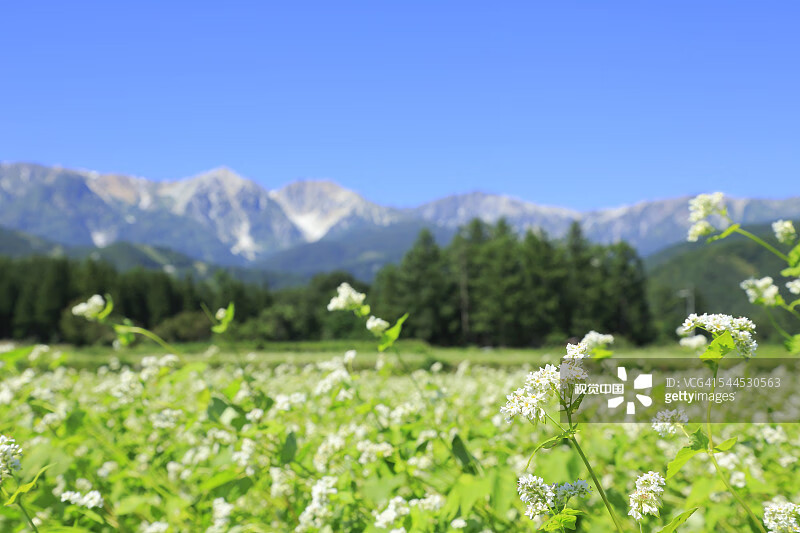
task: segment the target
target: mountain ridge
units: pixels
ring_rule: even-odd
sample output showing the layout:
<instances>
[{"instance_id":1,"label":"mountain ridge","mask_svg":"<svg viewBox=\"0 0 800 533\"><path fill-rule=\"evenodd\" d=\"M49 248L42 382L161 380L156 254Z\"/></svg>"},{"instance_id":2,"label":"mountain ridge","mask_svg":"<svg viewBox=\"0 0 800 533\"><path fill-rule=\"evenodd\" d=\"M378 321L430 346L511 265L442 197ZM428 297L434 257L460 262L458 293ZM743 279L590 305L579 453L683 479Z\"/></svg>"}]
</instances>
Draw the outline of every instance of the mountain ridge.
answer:
<instances>
[{"instance_id":1,"label":"mountain ridge","mask_svg":"<svg viewBox=\"0 0 800 533\"><path fill-rule=\"evenodd\" d=\"M394 242L407 244L409 237L401 233L425 225L440 233L450 233L475 217L490 223L504 217L520 234L535 227L558 239L575 220L579 222L590 240L604 244L625 239L645 256L684 239L688 228L688 196L583 212L556 206L541 205L508 195L479 192L458 193L410 208L385 207L329 180L301 180L270 190L224 166L181 179L168 181L153 181L140 177L23 163L1 162L0 167L0 225L67 245L107 246L119 240L168 248L200 260L228 266L250 266L267 262L282 263L278 258L301 246L304 251L296 256L313 257L314 245L330 250L330 243L369 236L372 248L361 252L374 257L397 257ZM800 196L784 199L727 198L732 218L747 224L762 223L779 218L800 218ZM387 236L384 242L375 237L383 232Z\"/></svg>"}]
</instances>

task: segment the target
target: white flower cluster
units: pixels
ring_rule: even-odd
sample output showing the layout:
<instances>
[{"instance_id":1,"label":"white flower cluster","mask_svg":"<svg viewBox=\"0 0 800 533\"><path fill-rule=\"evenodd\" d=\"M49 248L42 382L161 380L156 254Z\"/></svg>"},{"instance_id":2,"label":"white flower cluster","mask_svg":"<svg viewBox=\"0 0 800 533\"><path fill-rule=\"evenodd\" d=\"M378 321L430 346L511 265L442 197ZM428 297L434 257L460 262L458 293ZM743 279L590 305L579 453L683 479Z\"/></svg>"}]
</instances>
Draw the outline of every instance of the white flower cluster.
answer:
<instances>
[{"instance_id":1,"label":"white flower cluster","mask_svg":"<svg viewBox=\"0 0 800 533\"><path fill-rule=\"evenodd\" d=\"M423 498L406 501L403 497L397 496L391 499L384 510L376 514L375 528L386 529L393 526L394 522L400 517L408 515L412 507L416 507L423 511L429 511L434 512L440 510L444 505L446 501L444 497L438 494L430 493ZM402 531L406 531L402 527L398 529L392 529L391 532Z\"/></svg>"},{"instance_id":2,"label":"white flower cluster","mask_svg":"<svg viewBox=\"0 0 800 533\"><path fill-rule=\"evenodd\" d=\"M592 330L585 335L581 342L581 343L586 345L589 352L590 352L596 348L600 348L613 343L614 339L613 335L607 334L602 334Z\"/></svg>"},{"instance_id":3,"label":"white flower cluster","mask_svg":"<svg viewBox=\"0 0 800 533\"><path fill-rule=\"evenodd\" d=\"M424 498L418 499L413 499L409 501L409 505L413 507L417 507L424 511L430 511L434 512L440 510L445 504L446 500L442 495L434 493L428 493Z\"/></svg>"},{"instance_id":4,"label":"white flower cluster","mask_svg":"<svg viewBox=\"0 0 800 533\"><path fill-rule=\"evenodd\" d=\"M772 223L772 228L776 238L780 243L787 244L792 244L797 237L797 234L792 221L779 220Z\"/></svg>"},{"instance_id":5,"label":"white flower cluster","mask_svg":"<svg viewBox=\"0 0 800 533\"><path fill-rule=\"evenodd\" d=\"M703 335L693 335L684 337L679 340L679 346L686 348L693 350L701 350L706 346L708 342L707 338Z\"/></svg>"},{"instance_id":6,"label":"white flower cluster","mask_svg":"<svg viewBox=\"0 0 800 533\"><path fill-rule=\"evenodd\" d=\"M768 276L760 279L751 278L741 282L740 286L746 293L750 303L762 303L766 306L774 306L780 304L780 299L779 290L777 286L773 284L773 278Z\"/></svg>"},{"instance_id":7,"label":"white flower cluster","mask_svg":"<svg viewBox=\"0 0 800 533\"><path fill-rule=\"evenodd\" d=\"M72 314L76 316L82 316L88 320L94 320L104 310L106 303L102 296L95 294L89 298L86 302L79 303L72 308Z\"/></svg>"},{"instance_id":8,"label":"white flower cluster","mask_svg":"<svg viewBox=\"0 0 800 533\"><path fill-rule=\"evenodd\" d=\"M589 485L583 480L578 480L573 483L554 484L546 484L541 477L528 474L518 479L518 493L522 502L526 504L525 515L532 520L537 516L560 512L572 497L588 497L591 491Z\"/></svg>"},{"instance_id":9,"label":"white flower cluster","mask_svg":"<svg viewBox=\"0 0 800 533\"><path fill-rule=\"evenodd\" d=\"M587 372L581 365L580 359L565 359L559 367L560 385L562 389L563 389L575 384L580 381L585 380L588 376Z\"/></svg>"},{"instance_id":10,"label":"white flower cluster","mask_svg":"<svg viewBox=\"0 0 800 533\"><path fill-rule=\"evenodd\" d=\"M379 336L387 329L388 329L390 324L386 321L380 318L374 316L370 316L366 322L366 326L367 330L373 333L374 335Z\"/></svg>"},{"instance_id":11,"label":"white flower cluster","mask_svg":"<svg viewBox=\"0 0 800 533\"><path fill-rule=\"evenodd\" d=\"M337 478L330 476L325 476L316 482L312 489L312 500L299 517L299 524L295 529L296 532L302 532L314 528L321 529L325 524L325 520L331 516L332 512L330 508L330 495L338 492L335 486Z\"/></svg>"},{"instance_id":12,"label":"white flower cluster","mask_svg":"<svg viewBox=\"0 0 800 533\"><path fill-rule=\"evenodd\" d=\"M277 498L292 495L293 489L291 481L296 477L292 470L276 467L270 467L270 476L271 480L270 491L272 497Z\"/></svg>"},{"instance_id":13,"label":"white flower cluster","mask_svg":"<svg viewBox=\"0 0 800 533\"><path fill-rule=\"evenodd\" d=\"M6 478L11 476L12 473L21 469L20 459L23 452L19 445L17 445L13 439L0 434L0 484Z\"/></svg>"},{"instance_id":14,"label":"white flower cluster","mask_svg":"<svg viewBox=\"0 0 800 533\"><path fill-rule=\"evenodd\" d=\"M614 339L613 335L607 334L602 334L592 330L584 336L582 340L577 344L567 344L566 349L566 354L565 359L581 359L587 357L591 357L593 350L604 347L609 344L613 343Z\"/></svg>"},{"instance_id":15,"label":"white flower cluster","mask_svg":"<svg viewBox=\"0 0 800 533\"><path fill-rule=\"evenodd\" d=\"M756 326L752 321L745 317L734 318L730 315L718 314L708 314L698 315L693 313L687 317L682 326L686 331L691 331L696 328L700 328L713 334L719 334L729 331L735 343L737 349L743 357L749 357L753 356L758 345L754 338Z\"/></svg>"},{"instance_id":16,"label":"white flower cluster","mask_svg":"<svg viewBox=\"0 0 800 533\"><path fill-rule=\"evenodd\" d=\"M764 523L769 529L769 533L795 533L800 532L800 506L792 503L772 500L773 501L765 505L764 510Z\"/></svg>"},{"instance_id":17,"label":"white flower cluster","mask_svg":"<svg viewBox=\"0 0 800 533\"><path fill-rule=\"evenodd\" d=\"M314 395L319 396L328 393L336 386L342 383L348 383L351 381L351 377L346 368L341 367L336 369L335 369L318 382L314 390Z\"/></svg>"},{"instance_id":18,"label":"white flower cluster","mask_svg":"<svg viewBox=\"0 0 800 533\"><path fill-rule=\"evenodd\" d=\"M145 521L141 524L139 529L140 533L166 533L169 529L169 525L165 522L157 521L152 523Z\"/></svg>"},{"instance_id":19,"label":"white flower cluster","mask_svg":"<svg viewBox=\"0 0 800 533\"><path fill-rule=\"evenodd\" d=\"M723 215L725 211L724 196L722 192L717 192L709 194L701 194L690 200L689 205L690 214L689 219L692 222L697 222L705 219L713 215Z\"/></svg>"},{"instance_id":20,"label":"white flower cluster","mask_svg":"<svg viewBox=\"0 0 800 533\"><path fill-rule=\"evenodd\" d=\"M679 408L674 410L663 410L658 412L652 420L652 428L663 437L675 434L680 426L688 422L688 417L682 409Z\"/></svg>"},{"instance_id":21,"label":"white flower cluster","mask_svg":"<svg viewBox=\"0 0 800 533\"><path fill-rule=\"evenodd\" d=\"M398 518L409 514L410 510L408 503L404 498L398 496L391 499L387 505L386 509L376 515L375 527L382 529L388 529Z\"/></svg>"},{"instance_id":22,"label":"white flower cluster","mask_svg":"<svg viewBox=\"0 0 800 533\"><path fill-rule=\"evenodd\" d=\"M693 223L688 232L687 240L691 242L695 242L701 237L712 233L717 230L706 220L709 216L716 215L725 215L724 195L720 192L709 194L700 194L689 202L690 215L689 220Z\"/></svg>"},{"instance_id":23,"label":"white flower cluster","mask_svg":"<svg viewBox=\"0 0 800 533\"><path fill-rule=\"evenodd\" d=\"M61 494L61 502L69 502L69 503L90 509L101 507L105 504L99 491L95 490L91 490L84 495L82 493L74 491L66 491Z\"/></svg>"},{"instance_id":24,"label":"white flower cluster","mask_svg":"<svg viewBox=\"0 0 800 533\"><path fill-rule=\"evenodd\" d=\"M793 294L800 295L800 278L799 278L792 281L786 283L786 286L791 293Z\"/></svg>"},{"instance_id":25,"label":"white flower cluster","mask_svg":"<svg viewBox=\"0 0 800 533\"><path fill-rule=\"evenodd\" d=\"M661 497L664 491L665 481L661 474L653 471L650 471L638 477L636 481L636 490L630 494L629 499L630 510L628 514L638 521L642 520L645 514L659 516L659 508L662 504Z\"/></svg>"},{"instance_id":26,"label":"white flower cluster","mask_svg":"<svg viewBox=\"0 0 800 533\"><path fill-rule=\"evenodd\" d=\"M345 282L343 282L337 289L337 296L332 298L327 307L328 311L335 311L342 310L346 311L356 309L362 305L366 295L355 290L352 286Z\"/></svg>"},{"instance_id":27,"label":"white flower cluster","mask_svg":"<svg viewBox=\"0 0 800 533\"><path fill-rule=\"evenodd\" d=\"M216 498L212 504L212 509L213 523L210 527L206 529L206 533L227 533L229 530L230 515L234 509L234 505L226 502L224 498Z\"/></svg>"},{"instance_id":28,"label":"white flower cluster","mask_svg":"<svg viewBox=\"0 0 800 533\"><path fill-rule=\"evenodd\" d=\"M360 464L365 465L375 461L379 458L383 458L391 456L394 452L394 449L391 444L384 442L374 443L368 440L357 442L357 451L361 453L361 455L358 460Z\"/></svg>"},{"instance_id":29,"label":"white flower cluster","mask_svg":"<svg viewBox=\"0 0 800 533\"><path fill-rule=\"evenodd\" d=\"M500 409L500 413L504 415L507 422L511 422L515 416L520 415L535 423L544 420L546 415L544 407L548 400L554 392L553 387L559 387L559 374L557 368L549 364L528 375L525 386L516 390L507 396L507 403Z\"/></svg>"},{"instance_id":30,"label":"white flower cluster","mask_svg":"<svg viewBox=\"0 0 800 533\"><path fill-rule=\"evenodd\" d=\"M301 392L295 392L290 395L279 394L275 396L274 408L279 411L290 411L293 406L305 404L307 398L306 394Z\"/></svg>"},{"instance_id":31,"label":"white flower cluster","mask_svg":"<svg viewBox=\"0 0 800 533\"><path fill-rule=\"evenodd\" d=\"M159 429L167 429L174 428L184 415L183 410L169 409L165 409L152 413L149 418L153 427Z\"/></svg>"},{"instance_id":32,"label":"white flower cluster","mask_svg":"<svg viewBox=\"0 0 800 533\"><path fill-rule=\"evenodd\" d=\"M227 310L224 308L220 308L216 311L215 316L216 320L221 321L225 318Z\"/></svg>"},{"instance_id":33,"label":"white flower cluster","mask_svg":"<svg viewBox=\"0 0 800 533\"><path fill-rule=\"evenodd\" d=\"M714 233L716 230L707 220L702 220L695 223L689 228L687 236L687 242L697 242L700 237Z\"/></svg>"}]
</instances>

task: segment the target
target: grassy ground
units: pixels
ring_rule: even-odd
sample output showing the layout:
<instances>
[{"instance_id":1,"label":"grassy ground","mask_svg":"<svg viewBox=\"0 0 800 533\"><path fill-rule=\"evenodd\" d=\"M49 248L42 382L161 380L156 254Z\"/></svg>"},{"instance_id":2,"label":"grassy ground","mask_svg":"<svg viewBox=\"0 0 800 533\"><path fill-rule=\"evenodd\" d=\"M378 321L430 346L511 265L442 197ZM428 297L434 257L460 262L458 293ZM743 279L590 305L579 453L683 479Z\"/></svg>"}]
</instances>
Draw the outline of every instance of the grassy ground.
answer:
<instances>
[{"instance_id":1,"label":"grassy ground","mask_svg":"<svg viewBox=\"0 0 800 533\"><path fill-rule=\"evenodd\" d=\"M276 365L283 363L304 364L332 358L351 349L357 350L356 367L373 366L379 356L374 343L370 342L344 340L340 341L313 341L289 343L273 343L257 349L251 346L231 344L184 344L175 346L175 352L186 360L205 360L216 364L254 362ZM435 362L440 362L446 367L454 367L464 361L479 365L502 366L540 365L546 362L555 363L564 353L564 348L556 347L532 349L464 347L436 347L413 339L397 343L398 351L408 368L426 368ZM78 347L57 345L50 349L62 351L67 365L79 367L93 367L107 363L112 354L124 363L136 363L146 355L162 355L165 351L155 344L143 343L131 348L114 351L104 346ZM614 357L643 358L690 358L693 354L675 345L638 347L628 346L616 347ZM781 345L765 345L759 347L758 354L759 358L782 357L787 355Z\"/></svg>"}]
</instances>

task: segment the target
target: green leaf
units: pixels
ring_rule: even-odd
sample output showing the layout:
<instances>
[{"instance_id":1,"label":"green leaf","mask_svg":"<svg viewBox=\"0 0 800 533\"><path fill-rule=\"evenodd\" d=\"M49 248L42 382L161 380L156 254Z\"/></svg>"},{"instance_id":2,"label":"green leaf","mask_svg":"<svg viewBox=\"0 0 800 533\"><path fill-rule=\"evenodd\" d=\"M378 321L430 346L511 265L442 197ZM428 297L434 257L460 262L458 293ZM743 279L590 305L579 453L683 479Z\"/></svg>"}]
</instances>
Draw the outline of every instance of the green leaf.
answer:
<instances>
[{"instance_id":1,"label":"green leaf","mask_svg":"<svg viewBox=\"0 0 800 533\"><path fill-rule=\"evenodd\" d=\"M473 456L468 451L460 435L456 434L453 438L452 443L452 451L462 465L465 472L476 472Z\"/></svg>"},{"instance_id":2,"label":"green leaf","mask_svg":"<svg viewBox=\"0 0 800 533\"><path fill-rule=\"evenodd\" d=\"M715 446L714 449L715 452L723 452L728 450L732 448L736 443L739 437L734 437L724 441L718 445Z\"/></svg>"},{"instance_id":3,"label":"green leaf","mask_svg":"<svg viewBox=\"0 0 800 533\"><path fill-rule=\"evenodd\" d=\"M224 333L227 329L229 325L233 320L235 313L235 307L233 302L230 302L228 306L225 311L224 315L218 324L216 324L211 328L213 332L219 334Z\"/></svg>"},{"instance_id":4,"label":"green leaf","mask_svg":"<svg viewBox=\"0 0 800 533\"><path fill-rule=\"evenodd\" d=\"M690 445L685 447L681 448L674 459L668 464L667 469L666 479L670 479L679 472L682 467L693 457L698 454L706 451L708 446L708 440L701 429L697 429L692 435Z\"/></svg>"},{"instance_id":5,"label":"green leaf","mask_svg":"<svg viewBox=\"0 0 800 533\"><path fill-rule=\"evenodd\" d=\"M25 494L31 491L34 487L40 476L47 470L53 466L52 464L46 466L39 470L32 481L28 483L19 486L6 502L5 505L9 506L14 504L16 499L20 495Z\"/></svg>"},{"instance_id":6,"label":"green leaf","mask_svg":"<svg viewBox=\"0 0 800 533\"><path fill-rule=\"evenodd\" d=\"M785 346L788 351L792 354L796 354L800 353L800 334L796 334L790 339L785 342Z\"/></svg>"},{"instance_id":7,"label":"green leaf","mask_svg":"<svg viewBox=\"0 0 800 533\"><path fill-rule=\"evenodd\" d=\"M408 313L406 313L397 320L397 322L383 333L378 349L382 352L393 345L398 338L402 330L402 326L408 317Z\"/></svg>"},{"instance_id":8,"label":"green leaf","mask_svg":"<svg viewBox=\"0 0 800 533\"><path fill-rule=\"evenodd\" d=\"M592 358L596 360L603 359L613 356L613 352L610 350L602 348L595 348L592 352Z\"/></svg>"},{"instance_id":9,"label":"green leaf","mask_svg":"<svg viewBox=\"0 0 800 533\"><path fill-rule=\"evenodd\" d=\"M658 533L672 533L676 531L677 527L684 523L698 508L696 507L682 513L673 519L668 525L661 529Z\"/></svg>"},{"instance_id":10,"label":"green leaf","mask_svg":"<svg viewBox=\"0 0 800 533\"><path fill-rule=\"evenodd\" d=\"M97 315L97 321L102 323L111 313L113 311L114 305L111 295L107 293L105 296L105 300L106 304L104 309Z\"/></svg>"},{"instance_id":11,"label":"green leaf","mask_svg":"<svg viewBox=\"0 0 800 533\"><path fill-rule=\"evenodd\" d=\"M553 516L539 528L539 530L548 531L558 531L564 529L570 529L574 530L576 526L577 515L584 514L582 511L566 508L563 511Z\"/></svg>"},{"instance_id":12,"label":"green leaf","mask_svg":"<svg viewBox=\"0 0 800 533\"><path fill-rule=\"evenodd\" d=\"M724 333L716 337L709 345L700 357L700 359L707 361L720 359L735 349L735 344L731 335L730 331L726 330Z\"/></svg>"},{"instance_id":13,"label":"green leaf","mask_svg":"<svg viewBox=\"0 0 800 533\"><path fill-rule=\"evenodd\" d=\"M790 267L796 267L800 266L800 244L798 244L789 252L788 257L788 262Z\"/></svg>"},{"instance_id":14,"label":"green leaf","mask_svg":"<svg viewBox=\"0 0 800 533\"><path fill-rule=\"evenodd\" d=\"M707 241L708 243L723 239L729 236L733 233L738 229L739 229L741 225L737 223L730 226L718 235L708 238Z\"/></svg>"},{"instance_id":15,"label":"green leaf","mask_svg":"<svg viewBox=\"0 0 800 533\"><path fill-rule=\"evenodd\" d=\"M800 264L799 266L795 266L784 269L781 271L781 275L785 277L800 277Z\"/></svg>"},{"instance_id":16,"label":"green leaf","mask_svg":"<svg viewBox=\"0 0 800 533\"><path fill-rule=\"evenodd\" d=\"M280 454L280 459L283 464L287 464L293 461L295 457L297 450L297 444L296 437L294 432L290 432L285 441L281 449Z\"/></svg>"}]
</instances>

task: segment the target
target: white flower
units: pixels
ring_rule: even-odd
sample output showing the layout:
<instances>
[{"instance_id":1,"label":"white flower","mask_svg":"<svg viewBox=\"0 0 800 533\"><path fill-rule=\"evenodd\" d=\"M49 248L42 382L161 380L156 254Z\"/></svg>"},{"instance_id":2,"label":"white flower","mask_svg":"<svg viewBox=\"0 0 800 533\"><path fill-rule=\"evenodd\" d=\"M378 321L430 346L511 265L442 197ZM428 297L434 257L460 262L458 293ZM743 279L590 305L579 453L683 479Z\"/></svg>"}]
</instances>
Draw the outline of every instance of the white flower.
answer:
<instances>
[{"instance_id":1,"label":"white flower","mask_svg":"<svg viewBox=\"0 0 800 533\"><path fill-rule=\"evenodd\" d=\"M442 495L434 493L428 493L423 499L413 499L409 501L409 506L416 507L424 511L432 511L434 512L440 510L446 502L446 500Z\"/></svg>"},{"instance_id":2,"label":"white flower","mask_svg":"<svg viewBox=\"0 0 800 533\"><path fill-rule=\"evenodd\" d=\"M681 408L673 410L663 410L658 412L652 420L652 428L663 437L670 435L675 434L680 426L688 422L688 417L684 411Z\"/></svg>"},{"instance_id":3,"label":"white flower","mask_svg":"<svg viewBox=\"0 0 800 533\"><path fill-rule=\"evenodd\" d=\"M464 519L460 518L456 518L450 524L453 529L462 529L466 527L467 523Z\"/></svg>"},{"instance_id":4,"label":"white flower","mask_svg":"<svg viewBox=\"0 0 800 533\"><path fill-rule=\"evenodd\" d=\"M772 228L774 232L776 239L783 244L792 244L796 238L797 234L792 222L793 221L779 220L772 223Z\"/></svg>"},{"instance_id":5,"label":"white flower","mask_svg":"<svg viewBox=\"0 0 800 533\"><path fill-rule=\"evenodd\" d=\"M545 483L541 477L528 474L518 479L518 493L522 502L526 504L525 516L533 520L536 516L548 514L554 505L555 494L551 486Z\"/></svg>"},{"instance_id":6,"label":"white flower","mask_svg":"<svg viewBox=\"0 0 800 533\"><path fill-rule=\"evenodd\" d=\"M162 522L158 521L151 523L145 520L140 526L140 533L165 533L169 530L169 526L166 522Z\"/></svg>"},{"instance_id":7,"label":"white flower","mask_svg":"<svg viewBox=\"0 0 800 533\"><path fill-rule=\"evenodd\" d=\"M508 395L506 404L500 409L500 413L504 415L507 422L511 422L515 416L520 415L535 423L535 422L544 421L546 414L544 407L547 401L549 394L524 388L520 388Z\"/></svg>"},{"instance_id":8,"label":"white flower","mask_svg":"<svg viewBox=\"0 0 800 533\"><path fill-rule=\"evenodd\" d=\"M733 318L732 316L721 314L708 314L698 315L693 313L684 321L683 326L687 331L691 331L696 328L700 328L713 334L723 334L726 330L730 332L737 349L742 356L746 358L754 355L758 345L753 337L755 333L755 324L746 317Z\"/></svg>"},{"instance_id":9,"label":"white flower","mask_svg":"<svg viewBox=\"0 0 800 533\"><path fill-rule=\"evenodd\" d=\"M791 293L793 294L800 295L800 278L799 278L792 281L786 283L786 286Z\"/></svg>"},{"instance_id":10,"label":"white flower","mask_svg":"<svg viewBox=\"0 0 800 533\"><path fill-rule=\"evenodd\" d=\"M636 481L636 490L629 495L629 502L630 510L628 514L633 517L638 521L642 520L644 515L648 514L654 516L659 516L659 508L662 504L661 499L661 495L664 490L665 481L661 474L656 472L650 471L640 476Z\"/></svg>"},{"instance_id":11,"label":"white flower","mask_svg":"<svg viewBox=\"0 0 800 533\"><path fill-rule=\"evenodd\" d=\"M566 349L567 354L563 357L566 359L579 359L591 356L588 344L581 342L577 344L567 344Z\"/></svg>"},{"instance_id":12,"label":"white flower","mask_svg":"<svg viewBox=\"0 0 800 533\"><path fill-rule=\"evenodd\" d=\"M84 495L79 492L71 491L62 492L60 501L69 503L90 509L104 506L103 498L97 490L93 490Z\"/></svg>"},{"instance_id":13,"label":"white flower","mask_svg":"<svg viewBox=\"0 0 800 533\"><path fill-rule=\"evenodd\" d=\"M732 473L730 480L730 484L735 487L742 488L746 486L746 477L744 473L740 471L737 471Z\"/></svg>"},{"instance_id":14,"label":"white flower","mask_svg":"<svg viewBox=\"0 0 800 533\"><path fill-rule=\"evenodd\" d=\"M357 354L356 350L349 350L345 352L343 359L345 364L349 364L353 362Z\"/></svg>"},{"instance_id":15,"label":"white flower","mask_svg":"<svg viewBox=\"0 0 800 533\"><path fill-rule=\"evenodd\" d=\"M89 320L95 320L100 313L104 309L106 304L102 296L95 294L85 302L78 304L71 309L74 316L82 316Z\"/></svg>"},{"instance_id":16,"label":"white flower","mask_svg":"<svg viewBox=\"0 0 800 533\"><path fill-rule=\"evenodd\" d=\"M687 238L687 242L697 242L700 237L714 233L716 230L708 221L702 220L693 224L688 231Z\"/></svg>"},{"instance_id":17,"label":"white flower","mask_svg":"<svg viewBox=\"0 0 800 533\"><path fill-rule=\"evenodd\" d=\"M388 328L390 324L386 321L380 318L374 316L370 316L367 321L366 328L371 332L377 336L379 336Z\"/></svg>"},{"instance_id":18,"label":"white flower","mask_svg":"<svg viewBox=\"0 0 800 533\"><path fill-rule=\"evenodd\" d=\"M581 343L586 345L587 350L590 352L595 349L603 347L608 344L612 344L614 341L613 335L607 334L602 334L592 330L583 337Z\"/></svg>"},{"instance_id":19,"label":"white flower","mask_svg":"<svg viewBox=\"0 0 800 533\"><path fill-rule=\"evenodd\" d=\"M773 284L773 278L768 276L760 279L751 278L741 282L740 286L747 294L750 303L762 303L767 306L773 306L778 305L780 296L778 287Z\"/></svg>"},{"instance_id":20,"label":"white flower","mask_svg":"<svg viewBox=\"0 0 800 533\"><path fill-rule=\"evenodd\" d=\"M353 310L358 308L362 305L366 295L358 292L351 286L348 283L344 282L337 288L337 296L332 298L327 307L328 311L345 310Z\"/></svg>"},{"instance_id":21,"label":"white flower","mask_svg":"<svg viewBox=\"0 0 800 533\"><path fill-rule=\"evenodd\" d=\"M764 506L764 523L769 529L769 533L795 533L800 531L800 506L796 505L792 503L773 500Z\"/></svg>"},{"instance_id":22,"label":"white flower","mask_svg":"<svg viewBox=\"0 0 800 533\"><path fill-rule=\"evenodd\" d=\"M560 384L562 389L586 379L588 375L586 371L581 365L580 359L569 359L565 358L562 362L559 368Z\"/></svg>"},{"instance_id":23,"label":"white flower","mask_svg":"<svg viewBox=\"0 0 800 533\"><path fill-rule=\"evenodd\" d=\"M19 471L21 468L20 459L23 452L19 445L17 445L13 439L0 434L0 484L6 478L11 476L13 471Z\"/></svg>"},{"instance_id":24,"label":"white flower","mask_svg":"<svg viewBox=\"0 0 800 533\"><path fill-rule=\"evenodd\" d=\"M571 497L588 497L591 491L587 483L583 480L578 480L572 483L554 484L549 485L544 483L543 478L527 474L518 479L518 493L522 502L526 504L526 510L525 515L532 519L540 515L560 512L567 504Z\"/></svg>"},{"instance_id":25,"label":"white flower","mask_svg":"<svg viewBox=\"0 0 800 533\"><path fill-rule=\"evenodd\" d=\"M215 317L218 321L222 321L225 318L226 314L226 309L224 308L219 308L216 313Z\"/></svg>"},{"instance_id":26,"label":"white flower","mask_svg":"<svg viewBox=\"0 0 800 533\"><path fill-rule=\"evenodd\" d=\"M711 194L701 194L689 201L689 207L690 213L689 220L692 222L698 222L707 218L713 215L725 215L724 195L720 192L716 192Z\"/></svg>"},{"instance_id":27,"label":"white flower","mask_svg":"<svg viewBox=\"0 0 800 533\"><path fill-rule=\"evenodd\" d=\"M405 499L399 496L398 496L391 499L386 509L380 513L376 515L375 525L377 528L386 529L390 526L400 517L409 514L410 510L409 506Z\"/></svg>"},{"instance_id":28,"label":"white flower","mask_svg":"<svg viewBox=\"0 0 800 533\"><path fill-rule=\"evenodd\" d=\"M691 335L693 336L684 337L679 340L680 346L694 350L699 350L703 348L707 345L708 341L706 337L702 335Z\"/></svg>"}]
</instances>

